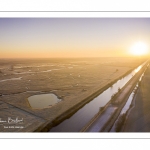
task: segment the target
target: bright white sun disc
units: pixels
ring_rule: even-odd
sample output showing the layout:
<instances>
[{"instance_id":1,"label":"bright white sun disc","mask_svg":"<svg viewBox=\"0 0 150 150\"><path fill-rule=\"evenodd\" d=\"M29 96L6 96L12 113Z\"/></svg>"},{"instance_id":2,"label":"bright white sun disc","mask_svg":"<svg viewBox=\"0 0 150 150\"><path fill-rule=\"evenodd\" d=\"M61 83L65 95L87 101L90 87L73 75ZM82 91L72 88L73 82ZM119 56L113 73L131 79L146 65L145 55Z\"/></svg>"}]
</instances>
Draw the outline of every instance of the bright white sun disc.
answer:
<instances>
[{"instance_id":1,"label":"bright white sun disc","mask_svg":"<svg viewBox=\"0 0 150 150\"><path fill-rule=\"evenodd\" d=\"M138 42L134 44L130 49L131 54L136 55L144 55L148 53L148 47L145 43L141 42Z\"/></svg>"}]
</instances>

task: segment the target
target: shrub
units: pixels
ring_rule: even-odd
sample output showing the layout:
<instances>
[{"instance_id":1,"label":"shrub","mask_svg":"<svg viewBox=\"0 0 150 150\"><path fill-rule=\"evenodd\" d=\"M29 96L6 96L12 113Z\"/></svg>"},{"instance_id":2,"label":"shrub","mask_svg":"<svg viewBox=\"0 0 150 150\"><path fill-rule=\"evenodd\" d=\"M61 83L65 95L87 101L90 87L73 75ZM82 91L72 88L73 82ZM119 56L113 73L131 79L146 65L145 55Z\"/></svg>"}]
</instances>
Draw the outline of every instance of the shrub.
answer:
<instances>
[{"instance_id":1,"label":"shrub","mask_svg":"<svg viewBox=\"0 0 150 150\"><path fill-rule=\"evenodd\" d=\"M118 92L122 91L120 90L122 89L118 88Z\"/></svg>"},{"instance_id":2,"label":"shrub","mask_svg":"<svg viewBox=\"0 0 150 150\"><path fill-rule=\"evenodd\" d=\"M104 107L100 107L100 111L103 111L104 109Z\"/></svg>"}]
</instances>

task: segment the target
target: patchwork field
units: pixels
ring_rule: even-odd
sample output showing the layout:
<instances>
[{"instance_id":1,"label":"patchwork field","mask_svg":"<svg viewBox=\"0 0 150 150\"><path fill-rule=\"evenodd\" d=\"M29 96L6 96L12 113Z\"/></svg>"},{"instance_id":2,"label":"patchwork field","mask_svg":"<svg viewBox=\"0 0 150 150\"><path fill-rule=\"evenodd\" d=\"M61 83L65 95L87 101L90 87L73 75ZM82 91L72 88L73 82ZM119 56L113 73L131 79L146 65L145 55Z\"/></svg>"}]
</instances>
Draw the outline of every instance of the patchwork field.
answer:
<instances>
[{"instance_id":1,"label":"patchwork field","mask_svg":"<svg viewBox=\"0 0 150 150\"><path fill-rule=\"evenodd\" d=\"M19 59L15 60L1 59L0 62L0 101L11 105L43 119L51 121L65 112L69 109L73 107L98 90L122 76L127 72L142 63L145 59L125 58L84 58L80 59L33 59L23 60ZM56 95L61 101L54 105L47 108L41 109L35 109L31 108L27 98L33 95L41 94L42 93L52 93ZM4 110L0 108L1 114L0 119L5 111L9 112L9 107Z\"/></svg>"}]
</instances>

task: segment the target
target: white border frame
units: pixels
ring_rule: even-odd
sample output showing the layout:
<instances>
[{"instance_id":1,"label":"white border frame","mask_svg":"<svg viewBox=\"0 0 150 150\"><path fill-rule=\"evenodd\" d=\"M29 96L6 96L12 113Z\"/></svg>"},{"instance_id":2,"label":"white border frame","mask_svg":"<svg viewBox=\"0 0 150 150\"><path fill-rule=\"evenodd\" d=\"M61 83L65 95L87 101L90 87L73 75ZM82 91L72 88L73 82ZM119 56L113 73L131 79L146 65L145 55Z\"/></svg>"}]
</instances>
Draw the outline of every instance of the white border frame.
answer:
<instances>
[{"instance_id":1,"label":"white border frame","mask_svg":"<svg viewBox=\"0 0 150 150\"><path fill-rule=\"evenodd\" d=\"M150 18L150 12L120 12L95 12L50 12L51 11L43 12L38 11L36 12L8 12L4 11L6 12L0 12L0 18ZM98 132L100 133L22 133L0 133L0 139L45 139L150 139L150 134L148 133L104 133Z\"/></svg>"}]
</instances>

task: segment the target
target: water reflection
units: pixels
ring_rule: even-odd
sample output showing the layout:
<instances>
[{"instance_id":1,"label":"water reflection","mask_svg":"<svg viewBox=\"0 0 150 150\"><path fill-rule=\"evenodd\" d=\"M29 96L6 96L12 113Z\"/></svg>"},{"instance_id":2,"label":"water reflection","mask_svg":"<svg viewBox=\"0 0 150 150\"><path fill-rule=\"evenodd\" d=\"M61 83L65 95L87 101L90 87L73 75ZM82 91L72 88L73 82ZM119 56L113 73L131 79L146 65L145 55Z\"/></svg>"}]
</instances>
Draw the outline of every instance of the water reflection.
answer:
<instances>
[{"instance_id":1,"label":"water reflection","mask_svg":"<svg viewBox=\"0 0 150 150\"><path fill-rule=\"evenodd\" d=\"M51 129L50 132L79 132L94 116L98 113L100 108L105 106L110 100L112 95L113 95L118 92L118 89L124 87L124 86L139 70L144 66L146 62L134 70L129 74L123 78L119 80L106 90L97 97L95 98L84 106L69 118L63 121L63 122L56 126Z\"/></svg>"},{"instance_id":2,"label":"water reflection","mask_svg":"<svg viewBox=\"0 0 150 150\"><path fill-rule=\"evenodd\" d=\"M55 95L53 94L42 94L38 95L35 95L28 98L29 103L32 108L39 109L46 108L51 106L61 101L61 99L57 99L59 98Z\"/></svg>"},{"instance_id":3,"label":"water reflection","mask_svg":"<svg viewBox=\"0 0 150 150\"><path fill-rule=\"evenodd\" d=\"M8 79L0 80L0 82L10 81L17 80L21 80L22 78L23 77L20 77L16 78L12 78Z\"/></svg>"},{"instance_id":4,"label":"water reflection","mask_svg":"<svg viewBox=\"0 0 150 150\"><path fill-rule=\"evenodd\" d=\"M136 74L142 67L143 66L140 66L136 69L135 70Z\"/></svg>"}]
</instances>

